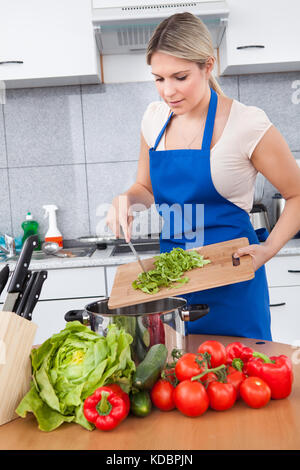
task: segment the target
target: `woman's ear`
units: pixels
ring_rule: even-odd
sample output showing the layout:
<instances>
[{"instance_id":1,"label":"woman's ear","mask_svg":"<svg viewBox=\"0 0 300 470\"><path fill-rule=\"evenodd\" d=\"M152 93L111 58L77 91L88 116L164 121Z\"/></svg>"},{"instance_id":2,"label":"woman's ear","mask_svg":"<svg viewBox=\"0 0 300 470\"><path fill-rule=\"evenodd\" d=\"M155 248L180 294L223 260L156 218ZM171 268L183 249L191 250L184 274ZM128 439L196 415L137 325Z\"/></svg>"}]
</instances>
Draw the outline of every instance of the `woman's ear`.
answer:
<instances>
[{"instance_id":1,"label":"woman's ear","mask_svg":"<svg viewBox=\"0 0 300 470\"><path fill-rule=\"evenodd\" d=\"M209 57L206 62L205 64L205 68L206 78L208 79L210 75L213 70L215 62L215 58L213 57Z\"/></svg>"}]
</instances>

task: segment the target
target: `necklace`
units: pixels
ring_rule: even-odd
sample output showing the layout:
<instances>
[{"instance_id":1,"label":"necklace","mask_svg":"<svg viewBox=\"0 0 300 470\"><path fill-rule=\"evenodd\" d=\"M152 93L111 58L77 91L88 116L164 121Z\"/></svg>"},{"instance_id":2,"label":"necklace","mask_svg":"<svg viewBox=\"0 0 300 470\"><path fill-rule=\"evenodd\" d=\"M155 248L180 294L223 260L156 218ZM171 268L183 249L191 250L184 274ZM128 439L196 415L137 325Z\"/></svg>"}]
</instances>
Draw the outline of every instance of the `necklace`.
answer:
<instances>
[{"instance_id":1,"label":"necklace","mask_svg":"<svg viewBox=\"0 0 300 470\"><path fill-rule=\"evenodd\" d=\"M202 130L206 121L206 117L207 111L203 114L204 119L203 119L200 127L197 131L197 132L191 141L188 142L185 137L184 134L180 133L181 134L181 138L183 139L185 143L185 147L189 149L190 149L190 147Z\"/></svg>"}]
</instances>

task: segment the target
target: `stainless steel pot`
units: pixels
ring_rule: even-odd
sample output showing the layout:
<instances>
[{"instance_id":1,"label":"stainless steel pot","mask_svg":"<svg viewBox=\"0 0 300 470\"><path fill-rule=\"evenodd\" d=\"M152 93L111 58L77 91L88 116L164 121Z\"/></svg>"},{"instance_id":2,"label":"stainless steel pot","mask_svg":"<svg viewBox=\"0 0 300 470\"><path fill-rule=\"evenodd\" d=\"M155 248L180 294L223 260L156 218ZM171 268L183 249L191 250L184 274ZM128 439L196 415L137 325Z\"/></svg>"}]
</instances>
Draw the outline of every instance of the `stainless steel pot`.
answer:
<instances>
[{"instance_id":1,"label":"stainless steel pot","mask_svg":"<svg viewBox=\"0 0 300 470\"><path fill-rule=\"evenodd\" d=\"M250 216L250 220L255 231L256 230L263 229L264 227L269 233L271 229L266 206L262 204L254 204L252 209L249 215Z\"/></svg>"},{"instance_id":2,"label":"stainless steel pot","mask_svg":"<svg viewBox=\"0 0 300 470\"><path fill-rule=\"evenodd\" d=\"M275 222L276 223L280 217L284 209L285 205L285 200L281 194L279 193L275 193L272 198L273 204L273 210Z\"/></svg>"},{"instance_id":3,"label":"stainless steel pot","mask_svg":"<svg viewBox=\"0 0 300 470\"><path fill-rule=\"evenodd\" d=\"M64 315L67 322L77 320L88 326L99 335L106 336L108 326L113 323L124 328L133 338L131 349L133 360L137 363L141 362L144 358L148 350L155 344L165 344L168 350L169 356L174 348L186 350L186 342L185 321L194 321L204 316L209 313L209 308L207 304L191 305L187 305L185 298L173 297L163 299L110 310L108 307L108 297L103 297L97 301L85 306L84 310L71 310Z\"/></svg>"}]
</instances>

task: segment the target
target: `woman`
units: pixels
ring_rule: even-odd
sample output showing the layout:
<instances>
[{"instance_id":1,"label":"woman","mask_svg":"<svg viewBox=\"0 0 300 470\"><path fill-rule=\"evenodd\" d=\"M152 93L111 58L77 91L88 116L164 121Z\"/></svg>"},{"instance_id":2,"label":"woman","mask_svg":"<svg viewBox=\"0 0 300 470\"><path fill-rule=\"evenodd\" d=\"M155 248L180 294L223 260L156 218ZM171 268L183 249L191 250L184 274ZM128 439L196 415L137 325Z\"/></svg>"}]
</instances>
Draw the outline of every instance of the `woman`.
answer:
<instances>
[{"instance_id":1,"label":"woman","mask_svg":"<svg viewBox=\"0 0 300 470\"><path fill-rule=\"evenodd\" d=\"M251 255L256 276L252 280L186 295L189 304L207 303L211 313L195 322L187 322L187 332L248 337L271 340L269 297L264 264L278 252L283 246L300 229L300 171L284 139L268 118L262 109L245 105L224 95L212 74L215 60L213 47L208 30L200 19L188 13L172 15L157 26L148 45L147 62L151 67L155 82L162 101L150 103L142 119L141 148L136 182L123 194L115 198L107 216L107 224L119 238L122 226L127 242L130 238L132 219L129 207L140 202L149 207L155 201L158 207L175 205L182 209L185 204L204 207L204 223L193 212L189 227L191 231L202 235L202 244L206 245L240 237L247 237L250 245L238 250L236 256ZM252 207L256 172L262 173L280 192L286 200L285 209L264 245L260 245L248 215ZM185 248L190 239L183 231L182 224L172 222L167 239L163 229L160 244L161 252L169 251L176 246Z\"/></svg>"}]
</instances>

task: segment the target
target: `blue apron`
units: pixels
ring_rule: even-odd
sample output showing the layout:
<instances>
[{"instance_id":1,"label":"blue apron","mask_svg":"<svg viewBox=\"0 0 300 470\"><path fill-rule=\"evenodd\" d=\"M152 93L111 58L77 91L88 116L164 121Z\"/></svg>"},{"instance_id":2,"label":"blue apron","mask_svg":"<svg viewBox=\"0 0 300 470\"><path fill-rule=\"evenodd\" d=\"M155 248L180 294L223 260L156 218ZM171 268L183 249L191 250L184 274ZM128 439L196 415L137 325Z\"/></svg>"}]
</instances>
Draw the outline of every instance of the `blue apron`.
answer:
<instances>
[{"instance_id":1,"label":"blue apron","mask_svg":"<svg viewBox=\"0 0 300 470\"><path fill-rule=\"evenodd\" d=\"M250 221L248 213L220 195L215 188L211 177L210 158L210 150L218 98L216 92L212 89L201 149L156 150L162 136L173 114L171 113L157 138L154 146L149 150L150 164L150 175L156 207L164 222L160 238L160 252L168 252L178 245L184 249L204 245L212 244L236 238L247 237L250 244L259 244L258 239ZM255 272L255 276L252 280L183 295L188 304L208 304L210 308L209 314L196 321L186 323L186 333L237 336L266 340L271 340L269 297L265 268L263 265ZM170 212L166 209L171 206L174 209ZM193 240L190 234L195 234ZM186 206L189 210L185 211Z\"/></svg>"}]
</instances>

